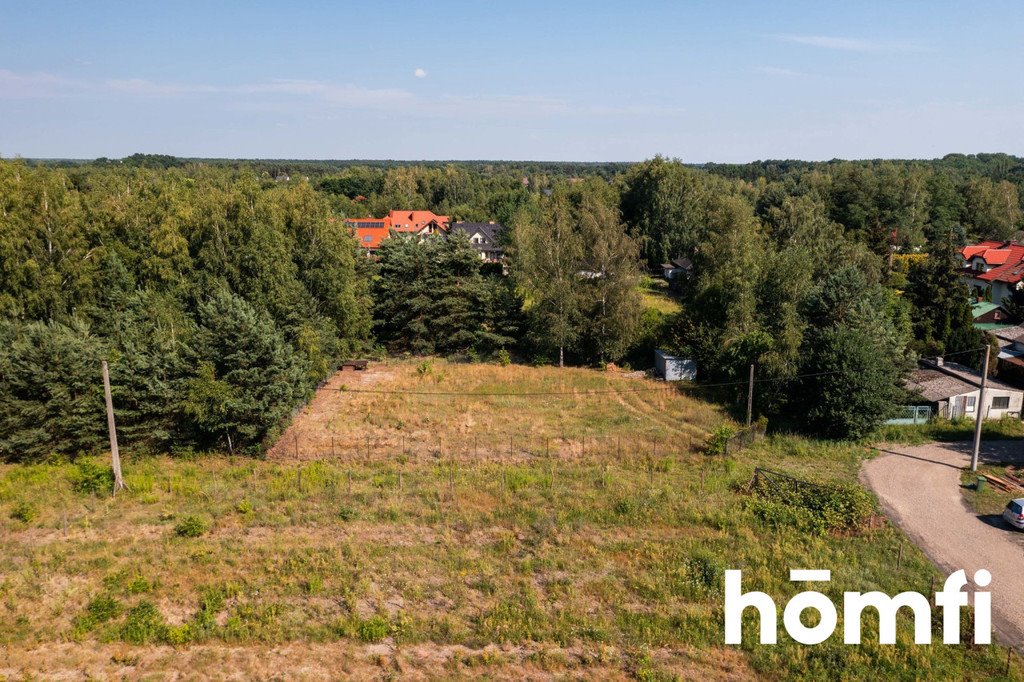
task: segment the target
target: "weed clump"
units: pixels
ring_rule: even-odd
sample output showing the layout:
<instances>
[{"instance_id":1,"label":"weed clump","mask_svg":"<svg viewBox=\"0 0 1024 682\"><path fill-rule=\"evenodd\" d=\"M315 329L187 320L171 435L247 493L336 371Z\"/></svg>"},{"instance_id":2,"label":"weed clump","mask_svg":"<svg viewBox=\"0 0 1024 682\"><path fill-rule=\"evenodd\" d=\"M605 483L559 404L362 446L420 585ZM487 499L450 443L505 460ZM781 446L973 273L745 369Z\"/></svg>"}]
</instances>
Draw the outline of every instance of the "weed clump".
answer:
<instances>
[{"instance_id":1,"label":"weed clump","mask_svg":"<svg viewBox=\"0 0 1024 682\"><path fill-rule=\"evenodd\" d=\"M21 501L14 506L10 514L10 518L28 524L33 522L38 517L38 513L34 506L25 501Z\"/></svg>"},{"instance_id":2,"label":"weed clump","mask_svg":"<svg viewBox=\"0 0 1024 682\"><path fill-rule=\"evenodd\" d=\"M182 537L195 538L204 535L209 529L207 522L199 517L190 515L182 519L175 527L174 531L177 536Z\"/></svg>"},{"instance_id":3,"label":"weed clump","mask_svg":"<svg viewBox=\"0 0 1024 682\"><path fill-rule=\"evenodd\" d=\"M81 460L77 465L71 476L72 487L79 493L100 496L113 490L114 476L111 469L91 460Z\"/></svg>"},{"instance_id":4,"label":"weed clump","mask_svg":"<svg viewBox=\"0 0 1024 682\"><path fill-rule=\"evenodd\" d=\"M153 603L148 601L143 601L129 611L120 630L120 638L124 641L132 644L141 645L156 643L167 641L168 635L168 627L159 611Z\"/></svg>"}]
</instances>

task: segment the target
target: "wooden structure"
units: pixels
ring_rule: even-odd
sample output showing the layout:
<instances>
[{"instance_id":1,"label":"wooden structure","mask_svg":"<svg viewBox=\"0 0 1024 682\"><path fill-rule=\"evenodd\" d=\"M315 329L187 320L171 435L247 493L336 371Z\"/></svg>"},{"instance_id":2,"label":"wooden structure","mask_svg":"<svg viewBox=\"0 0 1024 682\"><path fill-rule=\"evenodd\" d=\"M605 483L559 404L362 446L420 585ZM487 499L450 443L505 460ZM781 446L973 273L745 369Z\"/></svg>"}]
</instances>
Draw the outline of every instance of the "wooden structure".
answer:
<instances>
[{"instance_id":1,"label":"wooden structure","mask_svg":"<svg viewBox=\"0 0 1024 682\"><path fill-rule=\"evenodd\" d=\"M341 371L361 371L366 369L368 365L369 360L347 360L341 363Z\"/></svg>"}]
</instances>

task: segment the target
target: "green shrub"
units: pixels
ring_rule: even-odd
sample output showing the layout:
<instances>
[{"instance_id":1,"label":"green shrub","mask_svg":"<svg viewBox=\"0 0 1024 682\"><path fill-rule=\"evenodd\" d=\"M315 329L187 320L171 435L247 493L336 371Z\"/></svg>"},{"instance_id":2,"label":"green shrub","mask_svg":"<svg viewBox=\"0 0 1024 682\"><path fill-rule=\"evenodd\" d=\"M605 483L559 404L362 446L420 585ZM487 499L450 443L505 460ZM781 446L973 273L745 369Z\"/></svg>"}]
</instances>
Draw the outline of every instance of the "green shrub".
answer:
<instances>
[{"instance_id":1,"label":"green shrub","mask_svg":"<svg viewBox=\"0 0 1024 682\"><path fill-rule=\"evenodd\" d=\"M87 612L90 618L97 622L105 622L116 617L121 613L122 609L120 602L114 598L109 596L100 596L93 599L87 606Z\"/></svg>"},{"instance_id":2,"label":"green shrub","mask_svg":"<svg viewBox=\"0 0 1024 682\"><path fill-rule=\"evenodd\" d=\"M129 611L120 630L121 639L131 644L142 645L162 642L168 640L168 627L154 604L148 601L143 601Z\"/></svg>"},{"instance_id":3,"label":"green shrub","mask_svg":"<svg viewBox=\"0 0 1024 682\"><path fill-rule=\"evenodd\" d=\"M354 520L358 517L358 512L354 508L349 506L344 505L339 508L338 515L341 520L346 522Z\"/></svg>"},{"instance_id":4,"label":"green shrub","mask_svg":"<svg viewBox=\"0 0 1024 682\"><path fill-rule=\"evenodd\" d=\"M510 354L507 349L502 348L496 352L495 357L497 361L500 366L509 366L511 363L511 358Z\"/></svg>"},{"instance_id":5,"label":"green shrub","mask_svg":"<svg viewBox=\"0 0 1024 682\"><path fill-rule=\"evenodd\" d=\"M206 521L199 517L195 516L187 516L180 521L175 527L175 534L180 537L186 537L195 538L204 535L208 530L208 525Z\"/></svg>"},{"instance_id":6,"label":"green shrub","mask_svg":"<svg viewBox=\"0 0 1024 682\"><path fill-rule=\"evenodd\" d=\"M753 511L764 521L775 526L788 525L811 531L840 530L855 530L864 526L874 512L872 497L859 486L850 484L814 484L792 481L773 484L766 478L760 478L754 490L760 500L771 504L754 504Z\"/></svg>"},{"instance_id":7,"label":"green shrub","mask_svg":"<svg viewBox=\"0 0 1024 682\"><path fill-rule=\"evenodd\" d=\"M356 628L356 632L359 639L364 642L370 643L382 641L390 634L390 626L388 620L381 616L374 616L368 619L360 620Z\"/></svg>"},{"instance_id":8,"label":"green shrub","mask_svg":"<svg viewBox=\"0 0 1024 682\"><path fill-rule=\"evenodd\" d=\"M151 582L141 575L136 575L128 584L126 587L127 594L141 594L149 592L153 590L153 585Z\"/></svg>"},{"instance_id":9,"label":"green shrub","mask_svg":"<svg viewBox=\"0 0 1024 682\"><path fill-rule=\"evenodd\" d=\"M236 510L239 514L246 515L250 514L253 510L253 504L247 499L242 499L236 506Z\"/></svg>"},{"instance_id":10,"label":"green shrub","mask_svg":"<svg viewBox=\"0 0 1024 682\"><path fill-rule=\"evenodd\" d=\"M109 468L91 460L83 460L77 463L75 471L71 475L72 486L78 492L83 494L102 495L110 493L113 489L114 479L113 471Z\"/></svg>"},{"instance_id":11,"label":"green shrub","mask_svg":"<svg viewBox=\"0 0 1024 682\"><path fill-rule=\"evenodd\" d=\"M704 595L712 593L717 593L722 583L725 569L719 558L705 552L698 552L689 558L685 564L686 573L692 592L698 595Z\"/></svg>"},{"instance_id":12,"label":"green shrub","mask_svg":"<svg viewBox=\"0 0 1024 682\"><path fill-rule=\"evenodd\" d=\"M38 513L34 506L25 501L19 501L12 509L10 515L11 518L28 524L33 522L38 517Z\"/></svg>"},{"instance_id":13,"label":"green shrub","mask_svg":"<svg viewBox=\"0 0 1024 682\"><path fill-rule=\"evenodd\" d=\"M727 424L722 424L714 430L706 443L705 448L706 454L714 456L725 454L728 440L735 435L736 431L733 427Z\"/></svg>"},{"instance_id":14,"label":"green shrub","mask_svg":"<svg viewBox=\"0 0 1024 682\"><path fill-rule=\"evenodd\" d=\"M73 636L77 638L92 630L97 626L115 618L123 612L123 606L119 601L108 595L101 595L92 599L86 607L85 612L73 619Z\"/></svg>"}]
</instances>

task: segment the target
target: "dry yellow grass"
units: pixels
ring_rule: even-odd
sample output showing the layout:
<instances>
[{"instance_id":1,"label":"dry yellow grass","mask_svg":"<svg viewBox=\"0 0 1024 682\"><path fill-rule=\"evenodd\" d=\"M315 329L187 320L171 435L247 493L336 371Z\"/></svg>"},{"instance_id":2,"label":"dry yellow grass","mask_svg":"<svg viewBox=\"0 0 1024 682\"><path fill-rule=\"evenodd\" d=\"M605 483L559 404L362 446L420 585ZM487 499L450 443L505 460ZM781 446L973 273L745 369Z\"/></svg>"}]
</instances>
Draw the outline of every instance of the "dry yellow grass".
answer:
<instances>
[{"instance_id":1,"label":"dry yellow grass","mask_svg":"<svg viewBox=\"0 0 1024 682\"><path fill-rule=\"evenodd\" d=\"M397 458L520 459L539 455L577 457L589 454L643 453L681 455L700 449L712 428L727 419L721 409L692 398L673 386L641 375L572 368L455 364L440 360L405 360L372 365L366 372L337 373L295 420L269 454L272 459L392 460ZM518 395L486 395L507 392Z\"/></svg>"},{"instance_id":2,"label":"dry yellow grass","mask_svg":"<svg viewBox=\"0 0 1024 682\"><path fill-rule=\"evenodd\" d=\"M836 589L898 591L928 584L936 573L924 557L907 543L899 573L891 568L905 537L886 525L859 534L815 535L761 516L741 489L757 465L817 478L854 481L865 449L782 437L760 442L731 460L692 453L686 446L725 418L721 411L643 378L585 370L447 364L435 361L428 372L411 360L334 378L281 443L324 459L292 461L286 449L269 461L224 456L135 458L124 452L128 490L113 498L75 485L90 467L75 463L0 466L0 679L253 679L442 679L831 679L839 668L852 679L873 679L878 668L907 679L926 669L932 679L986 679L1002 673L1006 655L999 649L913 646L909 626L900 629L900 645L815 649L783 642L774 647L722 648L721 579L724 568L743 566L767 593L787 598L794 590L784 566L832 566ZM396 390L457 393L569 391L570 395L445 397L397 394ZM506 443L485 446L484 432L501 442L510 435L524 443L508 456ZM385 393L341 392L339 383L384 389ZM206 529L194 534L179 531L191 519ZM370 436L370 462L359 446ZM473 435L480 438L475 458L469 447ZM656 458L646 448L660 440ZM547 439L548 457L536 449ZM487 414L466 431L465 422Z\"/></svg>"}]
</instances>

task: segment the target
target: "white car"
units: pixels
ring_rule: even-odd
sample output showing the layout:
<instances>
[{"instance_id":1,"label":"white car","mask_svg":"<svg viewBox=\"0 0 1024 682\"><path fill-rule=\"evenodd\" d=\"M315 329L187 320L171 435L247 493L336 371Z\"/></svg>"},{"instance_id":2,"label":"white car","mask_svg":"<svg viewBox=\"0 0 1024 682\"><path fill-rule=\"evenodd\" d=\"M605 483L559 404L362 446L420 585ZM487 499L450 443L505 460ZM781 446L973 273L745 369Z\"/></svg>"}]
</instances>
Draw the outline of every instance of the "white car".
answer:
<instances>
[{"instance_id":1,"label":"white car","mask_svg":"<svg viewBox=\"0 0 1024 682\"><path fill-rule=\"evenodd\" d=\"M1002 516L1009 524L1018 529L1024 529L1024 498L1019 498L1010 501L1004 509Z\"/></svg>"}]
</instances>

